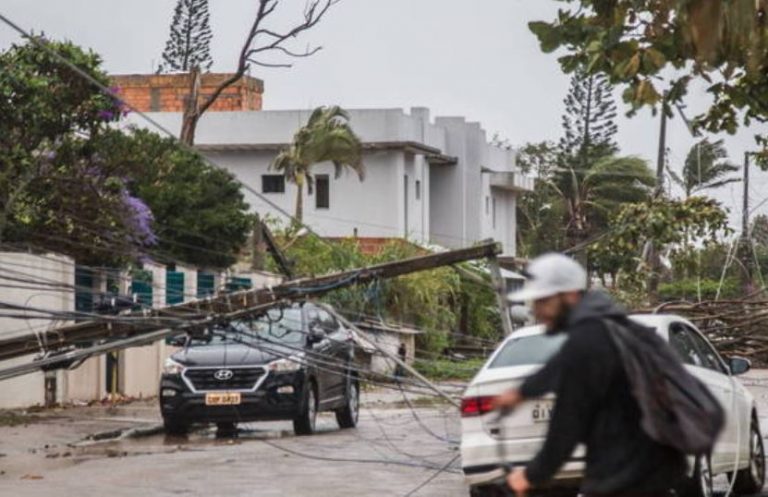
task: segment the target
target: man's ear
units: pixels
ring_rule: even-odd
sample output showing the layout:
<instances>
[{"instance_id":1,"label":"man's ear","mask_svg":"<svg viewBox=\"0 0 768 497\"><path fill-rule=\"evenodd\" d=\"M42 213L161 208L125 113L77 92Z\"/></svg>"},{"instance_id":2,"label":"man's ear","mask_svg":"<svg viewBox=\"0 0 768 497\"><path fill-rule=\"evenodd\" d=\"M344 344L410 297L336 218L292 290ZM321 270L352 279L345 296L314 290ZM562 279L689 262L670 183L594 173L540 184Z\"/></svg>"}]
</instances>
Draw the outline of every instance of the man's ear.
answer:
<instances>
[{"instance_id":1,"label":"man's ear","mask_svg":"<svg viewBox=\"0 0 768 497\"><path fill-rule=\"evenodd\" d=\"M579 303L582 298L582 292L578 291L567 292L563 293L563 299L568 305L573 306Z\"/></svg>"}]
</instances>

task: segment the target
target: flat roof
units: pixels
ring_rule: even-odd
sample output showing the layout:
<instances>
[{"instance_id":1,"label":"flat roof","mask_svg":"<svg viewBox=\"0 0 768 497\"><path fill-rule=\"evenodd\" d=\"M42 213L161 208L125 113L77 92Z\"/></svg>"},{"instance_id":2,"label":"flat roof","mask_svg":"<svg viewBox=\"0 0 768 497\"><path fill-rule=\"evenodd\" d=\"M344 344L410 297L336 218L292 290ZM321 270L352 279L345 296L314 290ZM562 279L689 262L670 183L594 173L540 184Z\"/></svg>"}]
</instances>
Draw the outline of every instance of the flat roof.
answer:
<instances>
[{"instance_id":1,"label":"flat roof","mask_svg":"<svg viewBox=\"0 0 768 497\"><path fill-rule=\"evenodd\" d=\"M402 150L409 152L424 154L430 162L437 164L444 164L449 165L458 163L458 157L444 155L441 150L424 144L412 141L391 141L389 142L367 142L363 143L363 149L369 151ZM283 143L242 143L220 144L200 144L194 146L202 152L240 152L263 151L277 152L289 146L289 142Z\"/></svg>"}]
</instances>

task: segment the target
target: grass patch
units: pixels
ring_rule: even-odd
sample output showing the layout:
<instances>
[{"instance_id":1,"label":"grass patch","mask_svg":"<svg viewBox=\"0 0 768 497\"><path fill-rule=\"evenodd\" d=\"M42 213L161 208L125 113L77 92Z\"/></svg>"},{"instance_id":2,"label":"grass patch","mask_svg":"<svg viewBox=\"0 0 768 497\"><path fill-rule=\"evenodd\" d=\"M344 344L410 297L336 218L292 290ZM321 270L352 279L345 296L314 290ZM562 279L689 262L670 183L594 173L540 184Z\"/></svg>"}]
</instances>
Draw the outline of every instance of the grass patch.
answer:
<instances>
[{"instance_id":1,"label":"grass patch","mask_svg":"<svg viewBox=\"0 0 768 497\"><path fill-rule=\"evenodd\" d=\"M445 359L417 359L414 364L414 368L420 373L429 379L435 381L455 380L466 381L470 381L487 360L480 358L456 361Z\"/></svg>"},{"instance_id":2,"label":"grass patch","mask_svg":"<svg viewBox=\"0 0 768 497\"><path fill-rule=\"evenodd\" d=\"M397 408L408 408L409 404L415 408L428 408L442 406L451 406L450 402L441 397L418 397L411 399L407 402L403 400L399 400L386 405L386 407Z\"/></svg>"},{"instance_id":3,"label":"grass patch","mask_svg":"<svg viewBox=\"0 0 768 497\"><path fill-rule=\"evenodd\" d=\"M20 413L16 411L2 410L0 413L0 427L12 427L31 424L36 422L40 419L38 417Z\"/></svg>"}]
</instances>

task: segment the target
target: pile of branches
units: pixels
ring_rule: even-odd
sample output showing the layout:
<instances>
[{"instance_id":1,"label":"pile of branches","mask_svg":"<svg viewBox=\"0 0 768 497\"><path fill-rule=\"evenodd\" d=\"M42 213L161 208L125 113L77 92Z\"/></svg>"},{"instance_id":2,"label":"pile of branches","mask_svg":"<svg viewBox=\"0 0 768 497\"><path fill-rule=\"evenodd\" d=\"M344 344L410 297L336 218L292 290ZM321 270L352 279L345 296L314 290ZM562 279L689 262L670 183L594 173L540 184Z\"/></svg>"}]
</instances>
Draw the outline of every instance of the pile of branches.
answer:
<instances>
[{"instance_id":1,"label":"pile of branches","mask_svg":"<svg viewBox=\"0 0 768 497\"><path fill-rule=\"evenodd\" d=\"M658 307L655 312L678 314L690 320L706 335L723 356L741 356L751 359L755 364L768 365L768 302L764 289L743 300L728 300L704 301L696 303L680 302L668 303Z\"/></svg>"}]
</instances>

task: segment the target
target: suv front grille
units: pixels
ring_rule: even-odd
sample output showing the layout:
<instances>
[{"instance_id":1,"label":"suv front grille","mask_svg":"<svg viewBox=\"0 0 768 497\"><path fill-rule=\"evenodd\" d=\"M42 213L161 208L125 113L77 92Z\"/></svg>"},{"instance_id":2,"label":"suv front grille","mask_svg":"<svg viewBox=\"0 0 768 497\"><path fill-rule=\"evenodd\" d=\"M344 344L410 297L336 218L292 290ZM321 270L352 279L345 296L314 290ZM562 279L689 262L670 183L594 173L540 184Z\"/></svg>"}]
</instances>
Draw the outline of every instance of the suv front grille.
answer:
<instances>
[{"instance_id":1,"label":"suv front grille","mask_svg":"<svg viewBox=\"0 0 768 497\"><path fill-rule=\"evenodd\" d=\"M224 367L220 368L188 369L184 371L184 375L195 390L200 391L225 390L252 390L260 379L266 374L266 370L260 367L246 368L229 368ZM227 379L220 379L215 376L219 371L231 371L232 375Z\"/></svg>"}]
</instances>

